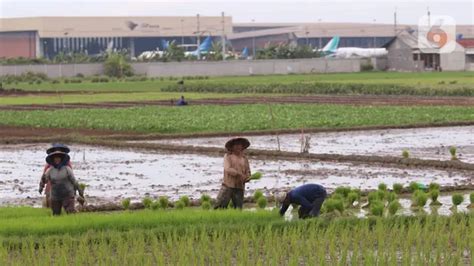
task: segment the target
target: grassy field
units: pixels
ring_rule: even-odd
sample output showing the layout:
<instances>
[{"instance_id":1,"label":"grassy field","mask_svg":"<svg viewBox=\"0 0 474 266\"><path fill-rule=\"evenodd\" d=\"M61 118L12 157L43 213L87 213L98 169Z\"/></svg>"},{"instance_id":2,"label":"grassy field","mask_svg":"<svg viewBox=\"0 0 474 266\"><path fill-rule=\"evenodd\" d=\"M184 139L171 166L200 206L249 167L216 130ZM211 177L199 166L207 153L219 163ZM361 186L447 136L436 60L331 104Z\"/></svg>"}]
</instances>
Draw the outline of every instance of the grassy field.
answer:
<instances>
[{"instance_id":1,"label":"grassy field","mask_svg":"<svg viewBox=\"0 0 474 266\"><path fill-rule=\"evenodd\" d=\"M344 83L383 84L393 84L406 85L418 87L430 87L449 88L462 87L466 86L470 87L474 87L474 78L472 73L464 72L407 73L385 72L363 72L361 73L327 74L286 75L259 76L239 77L214 77L204 80L185 80L185 84L210 84L214 83L218 84L227 83L254 84L256 85L273 83L286 84L300 82L313 82ZM170 80L166 78L162 80L158 79L145 81L129 82L119 82L97 83L86 82L80 83L68 83L52 84L48 82L44 82L41 84L33 84L23 83L6 85L7 88L18 88L28 90L57 91L104 91L145 92L155 92L165 87L176 84L176 80Z\"/></svg>"},{"instance_id":2,"label":"grassy field","mask_svg":"<svg viewBox=\"0 0 474 266\"><path fill-rule=\"evenodd\" d=\"M48 128L76 128L105 129L119 131L130 131L156 133L187 133L210 132L241 132L259 130L311 128L333 128L367 126L395 126L422 123L437 123L474 121L474 107L412 107L376 106L315 105L299 104L284 104L272 105L272 111L274 115L274 121L272 122L269 105L254 105L222 106L189 106L184 108L176 107L145 107L114 109L79 109L44 111L0 111L0 124L6 125L39 127Z\"/></svg>"},{"instance_id":3,"label":"grassy field","mask_svg":"<svg viewBox=\"0 0 474 266\"><path fill-rule=\"evenodd\" d=\"M211 211L186 209L182 210L121 212L105 214L76 214L71 216L51 217L43 211L34 210L30 216L24 207L16 217L0 215L0 265L50 265L54 260L54 265L259 265L431 265L460 265L470 263L474 247L473 215L459 214L450 217L430 216L378 218L372 217L367 219L349 218L318 219L286 221L273 211ZM6 213L11 213L16 211L11 208ZM5 212L0 208L0 214Z\"/></svg>"},{"instance_id":4,"label":"grassy field","mask_svg":"<svg viewBox=\"0 0 474 266\"><path fill-rule=\"evenodd\" d=\"M96 93L90 94L86 93L78 94L64 94L50 95L46 96L42 95L12 96L0 97L0 106L5 105L16 105L49 104L54 104L81 103L88 104L110 102L108 103L119 102L131 102L144 101L167 100L173 100L173 104L175 104L182 94L188 100L196 99L229 98L263 96L262 94L244 94L216 93L190 93L168 92L132 92L128 93Z\"/></svg>"}]
</instances>

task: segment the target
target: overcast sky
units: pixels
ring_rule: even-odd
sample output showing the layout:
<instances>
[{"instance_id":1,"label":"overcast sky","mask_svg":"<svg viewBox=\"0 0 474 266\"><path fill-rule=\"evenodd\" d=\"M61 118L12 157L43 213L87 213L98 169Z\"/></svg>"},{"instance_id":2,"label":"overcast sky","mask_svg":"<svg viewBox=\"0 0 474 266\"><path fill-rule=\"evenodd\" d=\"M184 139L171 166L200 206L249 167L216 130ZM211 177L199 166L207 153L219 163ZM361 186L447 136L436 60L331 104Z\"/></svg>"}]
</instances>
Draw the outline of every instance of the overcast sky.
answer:
<instances>
[{"instance_id":1,"label":"overcast sky","mask_svg":"<svg viewBox=\"0 0 474 266\"><path fill-rule=\"evenodd\" d=\"M217 1L177 0L170 1L140 0L117 1L105 0L85 0L81 1L73 0L0 0L1 17L57 16L193 16L198 13L204 16L208 15L219 16L222 11L233 17L234 22L281 22L315 22L319 20L325 22L368 22L393 23L393 13L397 9L398 24L416 24L421 16L426 15L428 6L432 16L441 15L453 17L457 24L474 24L474 0L459 0L453 1L443 0L431 1L409 0L395 1L391 0L365 1L356 0L350 1L346 0L292 1L249 0L231 1L221 0Z\"/></svg>"}]
</instances>

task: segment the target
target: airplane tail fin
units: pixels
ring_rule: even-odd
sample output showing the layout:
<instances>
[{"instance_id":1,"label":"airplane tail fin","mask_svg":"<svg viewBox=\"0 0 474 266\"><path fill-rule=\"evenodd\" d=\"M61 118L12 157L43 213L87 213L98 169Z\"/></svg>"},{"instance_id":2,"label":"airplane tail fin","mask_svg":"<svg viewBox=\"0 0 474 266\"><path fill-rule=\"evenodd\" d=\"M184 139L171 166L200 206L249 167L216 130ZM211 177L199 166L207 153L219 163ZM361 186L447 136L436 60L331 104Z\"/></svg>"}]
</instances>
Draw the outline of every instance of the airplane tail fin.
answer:
<instances>
[{"instance_id":1,"label":"airplane tail fin","mask_svg":"<svg viewBox=\"0 0 474 266\"><path fill-rule=\"evenodd\" d=\"M323 47L322 52L331 53L337 52L336 51L337 49L339 44L340 38L339 36L335 36Z\"/></svg>"}]
</instances>

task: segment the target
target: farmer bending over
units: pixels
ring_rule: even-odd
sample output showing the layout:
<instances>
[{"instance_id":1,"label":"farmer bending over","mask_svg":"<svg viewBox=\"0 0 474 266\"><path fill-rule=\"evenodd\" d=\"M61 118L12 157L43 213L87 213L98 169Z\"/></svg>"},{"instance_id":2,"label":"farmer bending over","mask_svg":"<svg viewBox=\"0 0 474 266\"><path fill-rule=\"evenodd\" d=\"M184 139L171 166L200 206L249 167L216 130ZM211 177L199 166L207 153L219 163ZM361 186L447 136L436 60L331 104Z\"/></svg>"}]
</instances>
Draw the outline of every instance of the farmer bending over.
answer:
<instances>
[{"instance_id":1,"label":"farmer bending over","mask_svg":"<svg viewBox=\"0 0 474 266\"><path fill-rule=\"evenodd\" d=\"M44 174L40 183L39 192L41 194L46 183L51 181L51 189L50 193L51 203L51 208L54 215L60 215L63 207L67 213L75 213L75 197L76 189L81 197L83 199L83 192L80 188L78 183L75 178L71 167L67 166L70 159L69 155L67 153L60 151L56 151L49 154L46 158L46 162L52 166Z\"/></svg>"},{"instance_id":2,"label":"farmer bending over","mask_svg":"<svg viewBox=\"0 0 474 266\"><path fill-rule=\"evenodd\" d=\"M224 157L224 176L222 185L217 198L215 209L220 208L226 208L232 198L233 207L242 209L243 205L245 183L249 181L251 174L248 160L243 151L250 146L250 142L244 138L235 138L228 141L225 145L227 152Z\"/></svg>"},{"instance_id":3,"label":"farmer bending over","mask_svg":"<svg viewBox=\"0 0 474 266\"><path fill-rule=\"evenodd\" d=\"M316 184L306 184L295 188L287 193L286 194L281 207L280 211L280 215L283 216L289 207L290 204L295 204L300 205L298 213L300 218L316 217L319 216L320 210L323 203L327 195L326 191L323 186Z\"/></svg>"}]
</instances>

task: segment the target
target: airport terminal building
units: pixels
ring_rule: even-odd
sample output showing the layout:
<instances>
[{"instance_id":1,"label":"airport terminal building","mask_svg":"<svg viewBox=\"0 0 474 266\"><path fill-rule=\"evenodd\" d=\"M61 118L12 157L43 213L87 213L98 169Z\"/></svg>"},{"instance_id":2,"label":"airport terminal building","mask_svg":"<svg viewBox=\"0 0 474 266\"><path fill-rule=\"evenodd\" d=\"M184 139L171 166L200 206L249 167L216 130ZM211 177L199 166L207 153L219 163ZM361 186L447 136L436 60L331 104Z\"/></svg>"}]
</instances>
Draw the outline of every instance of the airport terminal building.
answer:
<instances>
[{"instance_id":1,"label":"airport terminal building","mask_svg":"<svg viewBox=\"0 0 474 266\"><path fill-rule=\"evenodd\" d=\"M315 48L321 48L334 36L340 36L339 47L350 47L373 48L384 47L394 39L400 32L414 30L415 26L367 23L234 23L231 16L190 16L186 17L43 17L21 18L6 18L0 19L0 57L10 58L15 57L35 58L40 57L52 58L59 53L84 52L90 55L98 54L108 49L122 50L127 49L132 57L136 57L145 51L162 50L165 43L173 41L188 51L196 50L198 44L204 37L211 36L213 40L220 40L224 36L228 45L238 53L247 48L252 56L259 49L269 44L290 43L302 45L310 45ZM473 25L457 26L458 34L468 38L474 38Z\"/></svg>"}]
</instances>

